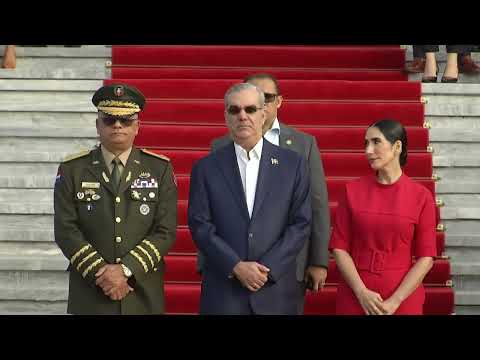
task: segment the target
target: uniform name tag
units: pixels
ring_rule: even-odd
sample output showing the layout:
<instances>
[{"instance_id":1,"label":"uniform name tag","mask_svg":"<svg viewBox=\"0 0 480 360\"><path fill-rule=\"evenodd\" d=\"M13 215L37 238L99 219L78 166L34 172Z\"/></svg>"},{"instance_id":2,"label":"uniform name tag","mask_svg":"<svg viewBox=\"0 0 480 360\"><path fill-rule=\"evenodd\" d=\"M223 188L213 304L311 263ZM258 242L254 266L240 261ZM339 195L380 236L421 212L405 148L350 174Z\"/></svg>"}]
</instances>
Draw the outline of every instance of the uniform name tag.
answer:
<instances>
[{"instance_id":1,"label":"uniform name tag","mask_svg":"<svg viewBox=\"0 0 480 360\"><path fill-rule=\"evenodd\" d=\"M98 182L82 182L81 185L82 188L84 188L99 189L100 187L100 183Z\"/></svg>"}]
</instances>

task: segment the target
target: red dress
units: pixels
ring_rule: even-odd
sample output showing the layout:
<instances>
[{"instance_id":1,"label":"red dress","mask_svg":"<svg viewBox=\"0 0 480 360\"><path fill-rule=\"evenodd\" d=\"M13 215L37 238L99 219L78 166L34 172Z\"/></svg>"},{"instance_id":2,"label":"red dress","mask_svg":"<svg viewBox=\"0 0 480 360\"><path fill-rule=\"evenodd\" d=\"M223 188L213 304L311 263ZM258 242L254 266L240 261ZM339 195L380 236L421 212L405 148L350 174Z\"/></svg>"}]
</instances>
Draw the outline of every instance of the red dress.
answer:
<instances>
[{"instance_id":1,"label":"red dress","mask_svg":"<svg viewBox=\"0 0 480 360\"><path fill-rule=\"evenodd\" d=\"M430 191L404 174L394 184L386 185L378 183L375 175L366 176L348 183L345 190L344 197L340 200L336 215L334 228L329 246L330 250L335 248L347 251L351 256L362 280L367 288L380 294L383 300L388 299L398 287L412 266L412 257L436 256L436 217L434 200ZM337 288L336 310L337 314L365 314L353 292L342 278ZM411 295L402 302L395 314L422 314L425 295L423 285L420 285Z\"/></svg>"}]
</instances>

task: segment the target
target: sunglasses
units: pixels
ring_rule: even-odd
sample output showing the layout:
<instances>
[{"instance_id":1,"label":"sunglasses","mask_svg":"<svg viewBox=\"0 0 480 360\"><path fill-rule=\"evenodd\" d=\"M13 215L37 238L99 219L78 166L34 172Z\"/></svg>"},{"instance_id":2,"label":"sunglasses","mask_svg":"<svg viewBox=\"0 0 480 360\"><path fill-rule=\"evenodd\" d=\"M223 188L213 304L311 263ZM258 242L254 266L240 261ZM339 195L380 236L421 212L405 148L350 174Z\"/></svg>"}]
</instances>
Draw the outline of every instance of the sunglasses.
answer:
<instances>
[{"instance_id":1,"label":"sunglasses","mask_svg":"<svg viewBox=\"0 0 480 360\"><path fill-rule=\"evenodd\" d=\"M227 113L231 115L235 115L239 114L242 110L243 109L248 114L253 114L257 112L259 110L264 109L261 107L257 107L254 105L247 106L242 108L242 107L232 105L227 108Z\"/></svg>"},{"instance_id":2,"label":"sunglasses","mask_svg":"<svg viewBox=\"0 0 480 360\"><path fill-rule=\"evenodd\" d=\"M117 120L120 121L121 125L127 127L131 125L135 120L135 119L119 117L103 117L102 119L103 123L107 126L111 126L115 124Z\"/></svg>"},{"instance_id":3,"label":"sunglasses","mask_svg":"<svg viewBox=\"0 0 480 360\"><path fill-rule=\"evenodd\" d=\"M275 98L279 96L279 94L276 94L264 92L265 102L266 103L270 103L274 101L275 99Z\"/></svg>"}]
</instances>

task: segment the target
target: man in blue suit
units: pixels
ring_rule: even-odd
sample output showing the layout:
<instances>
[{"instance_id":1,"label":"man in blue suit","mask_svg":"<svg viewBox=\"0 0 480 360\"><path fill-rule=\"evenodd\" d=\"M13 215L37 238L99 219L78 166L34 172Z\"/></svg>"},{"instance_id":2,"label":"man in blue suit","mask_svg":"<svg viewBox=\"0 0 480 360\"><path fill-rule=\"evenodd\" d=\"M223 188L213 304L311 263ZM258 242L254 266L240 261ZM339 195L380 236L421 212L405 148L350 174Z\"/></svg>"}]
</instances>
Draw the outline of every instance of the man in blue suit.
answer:
<instances>
[{"instance_id":1,"label":"man in blue suit","mask_svg":"<svg viewBox=\"0 0 480 360\"><path fill-rule=\"evenodd\" d=\"M297 256L309 235L312 216L308 167L305 159L293 151L275 146L262 138L262 129L265 119L265 100L263 92L252 84L242 83L231 87L225 95L225 117L233 142L197 162L192 169L189 200L188 221L193 240L205 257L200 307L200 314L297 314L298 285L296 278Z\"/></svg>"}]
</instances>

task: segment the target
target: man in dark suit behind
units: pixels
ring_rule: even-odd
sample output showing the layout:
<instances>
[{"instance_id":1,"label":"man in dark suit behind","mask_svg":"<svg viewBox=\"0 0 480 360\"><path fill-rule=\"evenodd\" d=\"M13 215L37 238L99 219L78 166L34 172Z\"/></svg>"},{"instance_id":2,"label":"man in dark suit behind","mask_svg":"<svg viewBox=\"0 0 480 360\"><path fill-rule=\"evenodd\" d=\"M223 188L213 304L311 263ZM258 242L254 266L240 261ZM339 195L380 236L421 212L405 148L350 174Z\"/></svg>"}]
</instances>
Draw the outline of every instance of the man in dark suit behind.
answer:
<instances>
[{"instance_id":1,"label":"man in dark suit behind","mask_svg":"<svg viewBox=\"0 0 480 360\"><path fill-rule=\"evenodd\" d=\"M225 96L225 118L233 141L197 162L192 169L188 213L188 223L194 242L204 255L200 313L205 314L296 314L298 310L297 294L301 291L296 279L296 259L310 233L311 212L310 188L308 170L305 158L292 151L275 146L263 139L262 127L265 120L265 106L263 92L252 84L242 83L230 87Z\"/></svg>"},{"instance_id":2,"label":"man in dark suit behind","mask_svg":"<svg viewBox=\"0 0 480 360\"><path fill-rule=\"evenodd\" d=\"M312 136L296 130L278 121L277 113L282 104L282 99L277 79L272 75L259 73L247 77L244 81L255 85L264 92L266 105L265 110L266 116L263 131L265 138L275 145L292 150L305 156L308 161L311 189L312 213L312 231L297 259L297 279L302 290L298 296L298 314L303 314L306 286L316 291L323 288L326 279L329 259L328 245L330 234L330 215L328 203L328 196L324 172L316 139ZM216 139L212 143L212 150L214 151L232 142L231 136L227 135ZM203 257L199 252L197 265L199 273L202 271Z\"/></svg>"}]
</instances>

